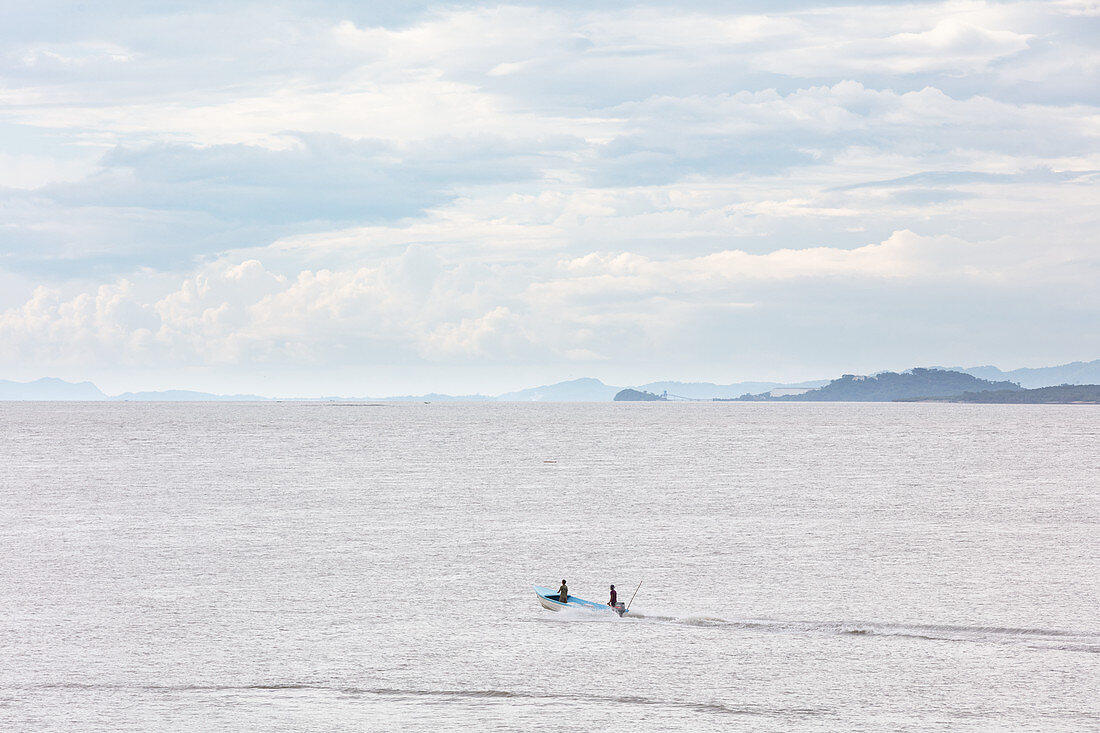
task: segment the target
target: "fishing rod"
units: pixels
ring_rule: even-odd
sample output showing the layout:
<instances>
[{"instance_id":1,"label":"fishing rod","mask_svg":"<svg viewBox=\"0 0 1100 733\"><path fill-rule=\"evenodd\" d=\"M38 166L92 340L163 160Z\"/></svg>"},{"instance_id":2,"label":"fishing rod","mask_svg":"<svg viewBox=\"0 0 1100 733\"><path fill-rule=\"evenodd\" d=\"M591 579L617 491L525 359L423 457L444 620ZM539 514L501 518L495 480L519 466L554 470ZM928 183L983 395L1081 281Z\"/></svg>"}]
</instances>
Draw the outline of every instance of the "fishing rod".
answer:
<instances>
[{"instance_id":1,"label":"fishing rod","mask_svg":"<svg viewBox=\"0 0 1100 733\"><path fill-rule=\"evenodd\" d=\"M634 592L634 594L632 594L631 598L626 607L627 609L628 610L634 599L642 583L642 581L640 581Z\"/></svg>"}]
</instances>

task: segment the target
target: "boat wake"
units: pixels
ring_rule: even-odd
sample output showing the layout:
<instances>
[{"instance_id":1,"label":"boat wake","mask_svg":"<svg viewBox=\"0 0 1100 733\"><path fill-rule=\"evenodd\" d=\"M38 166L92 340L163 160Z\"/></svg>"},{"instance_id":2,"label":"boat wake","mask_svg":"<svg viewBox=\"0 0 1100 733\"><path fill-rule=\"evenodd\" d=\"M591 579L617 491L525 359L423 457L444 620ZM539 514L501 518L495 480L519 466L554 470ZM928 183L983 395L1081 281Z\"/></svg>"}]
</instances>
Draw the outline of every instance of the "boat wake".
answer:
<instances>
[{"instance_id":1,"label":"boat wake","mask_svg":"<svg viewBox=\"0 0 1100 733\"><path fill-rule=\"evenodd\" d=\"M607 622L611 623L623 620L609 608L592 608L580 606L569 606L551 614L544 614L539 616L539 620L553 622L571 622L575 621L592 622Z\"/></svg>"},{"instance_id":2,"label":"boat wake","mask_svg":"<svg viewBox=\"0 0 1100 733\"><path fill-rule=\"evenodd\" d=\"M555 614L562 621L586 621L671 624L697 627L703 629L732 630L809 635L842 635L856 637L889 637L948 642L961 642L1014 645L1037 649L1089 653L1100 653L1100 633L1092 631L1074 631L1055 629L899 623L810 621L771 619L730 619L704 614L680 615L647 613L633 610L621 619L612 615L579 609Z\"/></svg>"},{"instance_id":3,"label":"boat wake","mask_svg":"<svg viewBox=\"0 0 1100 733\"><path fill-rule=\"evenodd\" d=\"M894 637L933 641L1015 645L1038 649L1093 653L1100 653L1100 633L1034 628L921 624L900 624L873 622L844 623L784 621L765 619L750 619L730 622L734 627L767 631L815 634L834 634L861 637Z\"/></svg>"}]
</instances>

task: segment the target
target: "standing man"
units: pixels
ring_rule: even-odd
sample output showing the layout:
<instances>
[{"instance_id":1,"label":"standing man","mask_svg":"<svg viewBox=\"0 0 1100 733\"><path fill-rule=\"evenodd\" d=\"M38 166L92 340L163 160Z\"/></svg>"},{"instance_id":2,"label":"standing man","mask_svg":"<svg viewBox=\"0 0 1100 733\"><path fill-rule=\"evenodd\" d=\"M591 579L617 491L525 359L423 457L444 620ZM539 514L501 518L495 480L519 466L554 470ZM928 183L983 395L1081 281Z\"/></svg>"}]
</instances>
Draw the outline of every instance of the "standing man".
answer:
<instances>
[{"instance_id":1,"label":"standing man","mask_svg":"<svg viewBox=\"0 0 1100 733\"><path fill-rule=\"evenodd\" d=\"M610 587L610 599L607 605L613 608L616 606L617 598L617 594L613 583Z\"/></svg>"},{"instance_id":2,"label":"standing man","mask_svg":"<svg viewBox=\"0 0 1100 733\"><path fill-rule=\"evenodd\" d=\"M559 589L559 598L560 602L564 604L568 602L568 589L565 578L564 580L563 578L561 586Z\"/></svg>"}]
</instances>

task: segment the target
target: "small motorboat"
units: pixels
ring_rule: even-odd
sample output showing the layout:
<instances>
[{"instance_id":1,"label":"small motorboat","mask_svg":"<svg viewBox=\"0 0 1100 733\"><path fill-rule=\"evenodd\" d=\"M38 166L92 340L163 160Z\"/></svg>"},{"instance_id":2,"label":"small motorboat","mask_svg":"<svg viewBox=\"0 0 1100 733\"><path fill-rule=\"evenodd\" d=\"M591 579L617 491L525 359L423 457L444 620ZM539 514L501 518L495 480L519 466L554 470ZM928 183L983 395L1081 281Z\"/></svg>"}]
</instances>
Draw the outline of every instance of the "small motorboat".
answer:
<instances>
[{"instance_id":1,"label":"small motorboat","mask_svg":"<svg viewBox=\"0 0 1100 733\"><path fill-rule=\"evenodd\" d=\"M566 604L561 602L559 592L550 588L534 585L534 588L541 606L549 610L558 611L569 608L577 608L595 611L615 612L621 617L630 613L621 601L614 607L582 599L572 595L568 595Z\"/></svg>"}]
</instances>

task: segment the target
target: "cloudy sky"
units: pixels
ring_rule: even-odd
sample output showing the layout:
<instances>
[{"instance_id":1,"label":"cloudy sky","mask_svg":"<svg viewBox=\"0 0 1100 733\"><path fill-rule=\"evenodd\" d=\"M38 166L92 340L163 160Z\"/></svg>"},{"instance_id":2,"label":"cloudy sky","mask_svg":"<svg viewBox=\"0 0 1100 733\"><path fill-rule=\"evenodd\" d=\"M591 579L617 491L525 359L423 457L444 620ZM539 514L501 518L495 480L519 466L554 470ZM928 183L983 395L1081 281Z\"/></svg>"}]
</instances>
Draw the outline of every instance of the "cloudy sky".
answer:
<instances>
[{"instance_id":1,"label":"cloudy sky","mask_svg":"<svg viewBox=\"0 0 1100 733\"><path fill-rule=\"evenodd\" d=\"M1100 7L1098 0L833 4L789 0L636 2L184 2L4 0L0 15L0 378L92 379L108 392L171 387L281 395L381 395L435 390L492 393L585 375L624 385L656 380L807 379L924 365L1040 366L1100 357Z\"/></svg>"}]
</instances>

